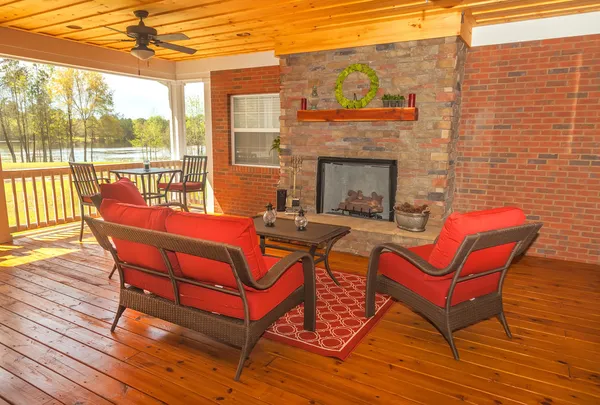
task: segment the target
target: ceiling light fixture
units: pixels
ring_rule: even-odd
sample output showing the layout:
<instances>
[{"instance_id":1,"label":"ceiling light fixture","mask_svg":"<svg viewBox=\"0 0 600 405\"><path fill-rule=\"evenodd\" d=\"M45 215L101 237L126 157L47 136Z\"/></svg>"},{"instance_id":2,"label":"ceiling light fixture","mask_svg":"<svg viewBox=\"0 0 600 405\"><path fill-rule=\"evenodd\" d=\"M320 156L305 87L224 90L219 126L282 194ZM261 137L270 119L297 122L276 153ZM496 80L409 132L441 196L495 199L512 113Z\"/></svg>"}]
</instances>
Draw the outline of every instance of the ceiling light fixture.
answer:
<instances>
[{"instance_id":1,"label":"ceiling light fixture","mask_svg":"<svg viewBox=\"0 0 600 405\"><path fill-rule=\"evenodd\" d=\"M73 30L81 30L82 28L81 26L75 25L68 25L65 27Z\"/></svg>"},{"instance_id":2,"label":"ceiling light fixture","mask_svg":"<svg viewBox=\"0 0 600 405\"><path fill-rule=\"evenodd\" d=\"M133 48L131 49L130 53L134 56L141 60L147 60L154 56L155 54L154 50L142 44L138 44Z\"/></svg>"},{"instance_id":3,"label":"ceiling light fixture","mask_svg":"<svg viewBox=\"0 0 600 405\"><path fill-rule=\"evenodd\" d=\"M249 32L245 32L236 34L238 37L247 37L251 35Z\"/></svg>"}]
</instances>

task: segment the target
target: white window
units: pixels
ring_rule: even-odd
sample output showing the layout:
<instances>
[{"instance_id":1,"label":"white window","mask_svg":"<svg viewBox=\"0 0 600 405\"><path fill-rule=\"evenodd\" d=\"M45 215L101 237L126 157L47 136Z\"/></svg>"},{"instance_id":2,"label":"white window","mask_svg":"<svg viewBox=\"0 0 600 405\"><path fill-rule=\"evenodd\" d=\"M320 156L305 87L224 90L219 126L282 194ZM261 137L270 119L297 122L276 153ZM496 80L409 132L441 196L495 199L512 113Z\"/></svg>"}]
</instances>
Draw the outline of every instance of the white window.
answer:
<instances>
[{"instance_id":1,"label":"white window","mask_svg":"<svg viewBox=\"0 0 600 405\"><path fill-rule=\"evenodd\" d=\"M279 94L259 94L255 95L237 95L231 97L231 112L232 142L232 164L239 165L279 167L279 156L277 151L272 149L273 141L279 136L280 126L279 118L280 114L280 107Z\"/></svg>"}]
</instances>

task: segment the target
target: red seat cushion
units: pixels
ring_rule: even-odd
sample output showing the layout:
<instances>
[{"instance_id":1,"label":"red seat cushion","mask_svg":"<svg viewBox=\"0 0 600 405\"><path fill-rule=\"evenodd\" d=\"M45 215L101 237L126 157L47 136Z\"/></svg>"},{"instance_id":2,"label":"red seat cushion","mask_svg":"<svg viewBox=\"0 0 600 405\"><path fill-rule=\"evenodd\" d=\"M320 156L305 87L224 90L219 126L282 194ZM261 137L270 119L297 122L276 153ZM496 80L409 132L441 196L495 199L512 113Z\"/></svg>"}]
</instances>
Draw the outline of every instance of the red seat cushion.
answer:
<instances>
[{"instance_id":1,"label":"red seat cushion","mask_svg":"<svg viewBox=\"0 0 600 405\"><path fill-rule=\"evenodd\" d=\"M521 225L525 224L525 215L521 209L514 207L503 207L494 209L471 212L465 214L455 213L451 214L446 221L435 245L428 259L429 263L438 268L444 268L449 265L466 236L477 233ZM461 276L483 272L504 266L510 255L515 243L507 244L473 252L467 260L461 272ZM424 275L424 280L439 280L439 277ZM451 278L454 274L449 274L443 278Z\"/></svg>"},{"instance_id":2,"label":"red seat cushion","mask_svg":"<svg viewBox=\"0 0 600 405\"><path fill-rule=\"evenodd\" d=\"M161 189L166 189L168 185L169 187L169 191L183 191L183 183L179 182L174 182L169 185L168 183L159 183L158 186ZM198 191L202 190L202 183L198 182L187 182L186 185L186 191Z\"/></svg>"},{"instance_id":3,"label":"red seat cushion","mask_svg":"<svg viewBox=\"0 0 600 405\"><path fill-rule=\"evenodd\" d=\"M107 184L101 184L100 187L101 195L103 199L112 199L122 203L131 204L139 206L147 206L146 202L137 188L135 184L126 178L122 178L115 182Z\"/></svg>"},{"instance_id":4,"label":"red seat cushion","mask_svg":"<svg viewBox=\"0 0 600 405\"><path fill-rule=\"evenodd\" d=\"M245 257L253 277L257 280L264 276L268 270L259 247L258 239L252 219L243 217L221 216L181 212L176 212L167 218L166 227L167 232L194 238L233 245L242 248ZM236 283L231 267L224 263L185 254L177 253L178 258L182 271L185 276L196 280L227 287L236 288Z\"/></svg>"},{"instance_id":5,"label":"red seat cushion","mask_svg":"<svg viewBox=\"0 0 600 405\"><path fill-rule=\"evenodd\" d=\"M174 212L169 207L150 207L119 203L117 200L103 199L100 208L100 213L105 221L125 225L162 232L166 232L165 219ZM165 273L169 272L158 249L147 245L112 238L120 260L134 265ZM155 293L159 295L163 283L171 284L169 280L156 276L149 275L137 270L124 268L125 277L124 282ZM176 255L168 252L168 257L175 273L181 275ZM140 280L139 275L145 276L141 284L135 280Z\"/></svg>"},{"instance_id":6,"label":"red seat cushion","mask_svg":"<svg viewBox=\"0 0 600 405\"><path fill-rule=\"evenodd\" d=\"M249 308L250 320L259 320L278 305L303 284L303 272L301 264L297 263L285 272L283 276L269 289L262 291L258 291L251 289L246 289L246 296ZM181 304L210 312L240 319L244 319L244 310L241 298L227 294L186 283L178 282ZM174 300L173 286L169 280L139 272L132 273L128 283L137 286L145 286L149 288L139 287L151 291L157 295L170 300ZM264 257L265 264L271 267L280 259L271 257Z\"/></svg>"},{"instance_id":7,"label":"red seat cushion","mask_svg":"<svg viewBox=\"0 0 600 405\"><path fill-rule=\"evenodd\" d=\"M379 265L379 272L383 275L397 282L438 306L444 307L449 289L452 280L447 278L438 277L431 280L424 280L424 273L404 259L394 253L386 252L381 255ZM499 272L492 275L476 279L470 280L457 284L452 297L452 305L491 293L497 289L500 276ZM431 255L435 245L431 244L422 246L408 248L413 252L425 259Z\"/></svg>"},{"instance_id":8,"label":"red seat cushion","mask_svg":"<svg viewBox=\"0 0 600 405\"><path fill-rule=\"evenodd\" d=\"M93 202L90 196L83 196L82 198L82 202L88 204L93 204Z\"/></svg>"}]
</instances>

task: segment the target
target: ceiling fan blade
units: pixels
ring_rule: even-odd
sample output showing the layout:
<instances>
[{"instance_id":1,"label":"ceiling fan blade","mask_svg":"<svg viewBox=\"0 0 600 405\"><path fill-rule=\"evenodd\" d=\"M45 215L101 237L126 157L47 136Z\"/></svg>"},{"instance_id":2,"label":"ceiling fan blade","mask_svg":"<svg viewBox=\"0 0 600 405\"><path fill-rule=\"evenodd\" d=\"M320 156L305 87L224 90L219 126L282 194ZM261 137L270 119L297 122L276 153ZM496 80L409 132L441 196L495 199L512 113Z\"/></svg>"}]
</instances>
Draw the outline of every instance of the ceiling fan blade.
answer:
<instances>
[{"instance_id":1,"label":"ceiling fan blade","mask_svg":"<svg viewBox=\"0 0 600 405\"><path fill-rule=\"evenodd\" d=\"M108 26L104 26L104 28L105 28L121 33L126 35L129 36L127 32L116 29Z\"/></svg>"},{"instance_id":2,"label":"ceiling fan blade","mask_svg":"<svg viewBox=\"0 0 600 405\"><path fill-rule=\"evenodd\" d=\"M157 46L176 51L192 55L192 54L196 53L196 50L191 48L178 45L159 41L153 41L152 43Z\"/></svg>"},{"instance_id":3,"label":"ceiling fan blade","mask_svg":"<svg viewBox=\"0 0 600 405\"><path fill-rule=\"evenodd\" d=\"M133 39L95 39L90 42L134 42L137 40Z\"/></svg>"},{"instance_id":4,"label":"ceiling fan blade","mask_svg":"<svg viewBox=\"0 0 600 405\"><path fill-rule=\"evenodd\" d=\"M171 33L173 34L169 34L157 35L153 37L155 40L168 42L166 41L173 41L188 40L189 38L188 36L182 33Z\"/></svg>"}]
</instances>

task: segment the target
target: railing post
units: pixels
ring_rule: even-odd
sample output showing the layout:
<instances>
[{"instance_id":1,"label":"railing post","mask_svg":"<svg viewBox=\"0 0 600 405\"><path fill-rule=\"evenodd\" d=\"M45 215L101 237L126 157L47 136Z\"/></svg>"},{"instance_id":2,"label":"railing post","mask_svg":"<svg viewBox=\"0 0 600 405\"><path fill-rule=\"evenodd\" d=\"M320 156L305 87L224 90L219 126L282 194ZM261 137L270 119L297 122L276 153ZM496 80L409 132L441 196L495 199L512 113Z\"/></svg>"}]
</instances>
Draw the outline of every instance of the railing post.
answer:
<instances>
[{"instance_id":1,"label":"railing post","mask_svg":"<svg viewBox=\"0 0 600 405\"><path fill-rule=\"evenodd\" d=\"M12 242L12 238L9 227L8 216L8 210L6 201L5 186L4 175L3 173L1 157L0 158L0 243L7 243Z\"/></svg>"}]
</instances>

